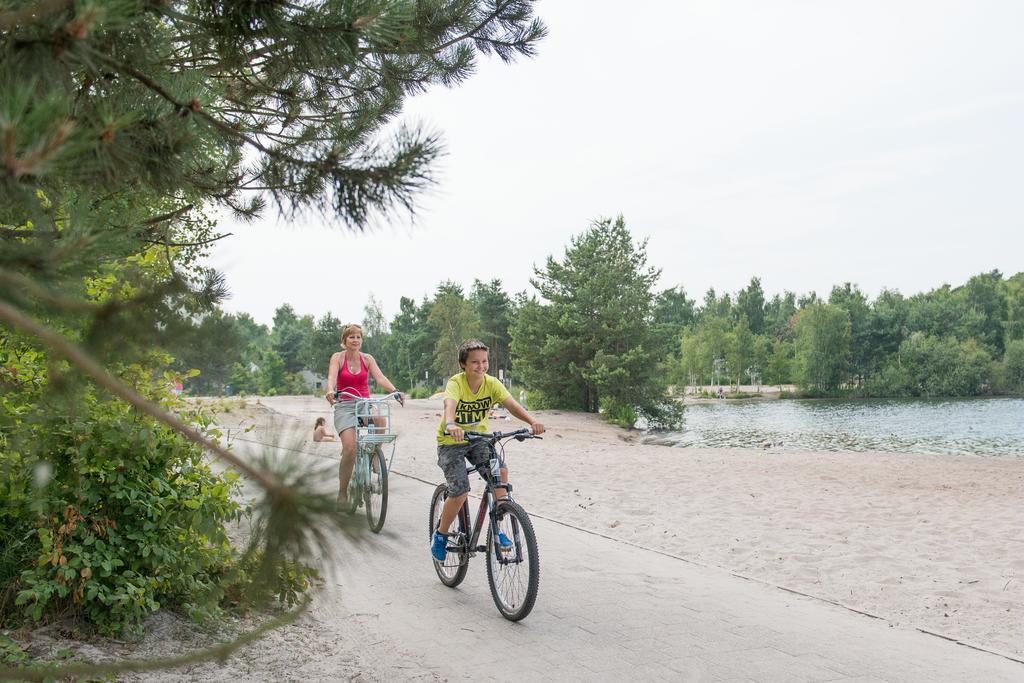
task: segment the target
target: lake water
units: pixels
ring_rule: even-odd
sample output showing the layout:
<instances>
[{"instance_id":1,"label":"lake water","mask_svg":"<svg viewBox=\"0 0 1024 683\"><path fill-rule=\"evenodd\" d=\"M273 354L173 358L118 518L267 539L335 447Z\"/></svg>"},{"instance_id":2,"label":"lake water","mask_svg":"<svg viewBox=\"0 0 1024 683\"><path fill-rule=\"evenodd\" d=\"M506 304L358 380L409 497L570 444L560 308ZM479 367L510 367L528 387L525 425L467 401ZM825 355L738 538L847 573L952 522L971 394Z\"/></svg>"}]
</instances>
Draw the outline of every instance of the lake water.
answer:
<instances>
[{"instance_id":1,"label":"lake water","mask_svg":"<svg viewBox=\"0 0 1024 683\"><path fill-rule=\"evenodd\" d=\"M834 451L873 451L1024 456L1024 398L981 398L977 399L916 400L726 400L686 405L682 431L649 434L646 441L685 447L726 447L761 448L768 442L786 449Z\"/></svg>"}]
</instances>

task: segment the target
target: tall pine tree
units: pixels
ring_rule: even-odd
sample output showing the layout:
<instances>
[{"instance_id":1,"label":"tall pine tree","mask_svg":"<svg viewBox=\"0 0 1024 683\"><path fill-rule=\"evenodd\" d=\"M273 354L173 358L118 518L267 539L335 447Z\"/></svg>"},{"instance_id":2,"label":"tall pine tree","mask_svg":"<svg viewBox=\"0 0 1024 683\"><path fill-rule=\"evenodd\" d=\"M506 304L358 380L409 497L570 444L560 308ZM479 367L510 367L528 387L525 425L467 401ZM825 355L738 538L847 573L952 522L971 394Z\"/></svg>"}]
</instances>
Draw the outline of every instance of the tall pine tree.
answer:
<instances>
[{"instance_id":1,"label":"tall pine tree","mask_svg":"<svg viewBox=\"0 0 1024 683\"><path fill-rule=\"evenodd\" d=\"M512 329L512 351L518 378L530 388L539 391L548 405L592 412L604 411L615 421L632 426L638 414L655 426L669 426L676 421L679 411L667 395L665 378L659 367L670 351L663 334L659 334L654 321L655 294L652 289L659 276L659 271L646 265L646 242L635 244L623 218L596 220L588 230L573 240L562 261L549 257L543 269L537 269L531 282L543 299L523 301Z\"/></svg>"},{"instance_id":2,"label":"tall pine tree","mask_svg":"<svg viewBox=\"0 0 1024 683\"><path fill-rule=\"evenodd\" d=\"M137 418L162 422L251 478L267 493L254 511L265 523L263 576L277 575L282 558L311 555L333 511L309 483L289 487L286 471L266 471L240 458L142 394L141 366L158 375L151 352L213 307L226 291L222 278L197 266L204 250L221 237L207 212L224 209L251 220L269 207L289 218L300 212L319 214L325 221L359 231L397 211L412 211L417 192L431 183L433 163L443 149L436 134L394 124L406 97L434 85L456 86L472 73L477 54L495 54L505 62L531 53L545 31L529 0L436 1L352 0L225 2L218 0L121 0L105 2L62 0L15 0L0 4L0 338L0 353L45 350L71 363L37 363L52 370L31 387L4 388L4 400L21 410L14 428L0 430L0 456L12 482L31 492L34 454L47 451L25 427L32 414L64 416L53 402L76 392L105 392L135 407L118 426L144 435L151 426L132 427ZM60 499L35 501L45 516L65 509ZM31 392L48 382L45 406ZM78 371L96 384L61 377ZM75 501L102 511L104 500Z\"/></svg>"}]
</instances>

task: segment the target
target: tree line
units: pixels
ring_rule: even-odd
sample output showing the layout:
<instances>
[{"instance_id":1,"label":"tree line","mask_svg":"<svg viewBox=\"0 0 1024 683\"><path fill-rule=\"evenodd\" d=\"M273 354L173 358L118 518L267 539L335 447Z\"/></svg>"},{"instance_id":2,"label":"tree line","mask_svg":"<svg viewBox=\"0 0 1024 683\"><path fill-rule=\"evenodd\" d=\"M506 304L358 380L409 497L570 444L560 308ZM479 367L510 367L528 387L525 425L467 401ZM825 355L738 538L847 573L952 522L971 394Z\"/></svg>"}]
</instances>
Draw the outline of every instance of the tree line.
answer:
<instances>
[{"instance_id":1,"label":"tree line","mask_svg":"<svg viewBox=\"0 0 1024 683\"><path fill-rule=\"evenodd\" d=\"M550 255L530 279L536 293L508 293L499 279L464 285L447 280L420 301L401 296L398 311L389 321L373 295L364 307L365 350L374 354L396 385L421 396L437 391L458 368L452 353L462 339L478 337L491 347L491 372L529 391L532 405L603 413L617 423L633 425L641 416L647 424L671 424L678 413L669 395L685 386L798 385L800 395L922 397L1015 393L1024 390L1024 272L1005 279L999 271L977 274L957 288L947 285L908 297L888 288L872 300L852 282L834 286L827 299L788 291L767 297L757 276L736 294L708 290L699 304L681 288L657 289L659 271L647 264L646 243L633 240L623 218L598 220L572 240L560 259ZM298 315L288 303L277 308L271 329L255 323L249 315L218 312L197 321L188 344L178 352L178 369L201 368L190 389L202 393L219 393L226 387L252 393L308 392L299 374L303 369L322 377L331 353L338 350L341 322L333 316Z\"/></svg>"},{"instance_id":2,"label":"tree line","mask_svg":"<svg viewBox=\"0 0 1024 683\"><path fill-rule=\"evenodd\" d=\"M1005 279L998 270L976 275L957 288L947 285L908 297L888 288L871 300L852 282L834 286L826 300L813 293L801 296L789 291L767 300L757 277L734 296L707 291L701 306L685 305L687 320L681 335L675 379L689 384L797 384L806 396L932 397L1024 392L1024 272Z\"/></svg>"},{"instance_id":3,"label":"tree line","mask_svg":"<svg viewBox=\"0 0 1024 683\"><path fill-rule=\"evenodd\" d=\"M540 295L508 294L500 280L474 281L469 288L451 280L440 283L432 295L420 301L402 296L397 314L387 321L379 301L372 297L364 306L364 350L373 353L394 383L415 395L431 394L459 370L454 351L464 338L481 338L490 348L491 372L531 392L531 404L595 412L601 410L620 423L632 425L642 415L650 424L671 423L679 413L669 398L662 366L673 344L673 327L661 322L664 296L653 289L660 272L646 265L646 244L633 241L623 218L598 220L574 240L561 260L549 257L532 280ZM296 313L289 303L276 309L272 327L260 326L247 314L230 314L219 310L195 320L191 330L171 353L176 356L175 367L183 374L195 367L201 374L189 380L189 389L194 393L245 392L258 393L309 393L301 372L323 375L331 353L339 349L341 322L329 312L318 319Z\"/></svg>"}]
</instances>

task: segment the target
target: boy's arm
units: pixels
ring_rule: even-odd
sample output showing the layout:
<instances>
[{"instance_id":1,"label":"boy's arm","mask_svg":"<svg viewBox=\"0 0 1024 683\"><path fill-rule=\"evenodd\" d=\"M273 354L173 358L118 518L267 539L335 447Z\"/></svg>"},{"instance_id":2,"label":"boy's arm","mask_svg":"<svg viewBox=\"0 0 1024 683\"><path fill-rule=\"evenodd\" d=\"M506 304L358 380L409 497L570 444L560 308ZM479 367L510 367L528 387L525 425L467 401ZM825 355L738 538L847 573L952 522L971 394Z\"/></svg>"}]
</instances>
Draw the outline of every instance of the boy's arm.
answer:
<instances>
[{"instance_id":1,"label":"boy's arm","mask_svg":"<svg viewBox=\"0 0 1024 683\"><path fill-rule=\"evenodd\" d=\"M465 437L463 429L456 424L455 420L455 416L457 404L455 400L450 398L445 398L444 403L444 419L447 432L457 441L463 441Z\"/></svg>"},{"instance_id":2,"label":"boy's arm","mask_svg":"<svg viewBox=\"0 0 1024 683\"><path fill-rule=\"evenodd\" d=\"M534 434L537 435L544 433L545 429L543 424L538 421L510 395L501 404L514 416L524 422L529 424Z\"/></svg>"}]
</instances>

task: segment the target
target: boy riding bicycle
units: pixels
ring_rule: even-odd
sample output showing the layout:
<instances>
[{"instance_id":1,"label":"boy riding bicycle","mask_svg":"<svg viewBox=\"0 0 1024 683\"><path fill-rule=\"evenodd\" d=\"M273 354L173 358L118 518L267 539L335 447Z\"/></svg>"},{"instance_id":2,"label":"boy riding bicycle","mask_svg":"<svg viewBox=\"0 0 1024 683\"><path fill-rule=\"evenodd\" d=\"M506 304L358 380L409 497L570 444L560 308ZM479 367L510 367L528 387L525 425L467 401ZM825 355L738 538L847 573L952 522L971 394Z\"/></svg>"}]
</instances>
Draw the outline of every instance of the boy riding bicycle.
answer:
<instances>
[{"instance_id":1,"label":"boy riding bicycle","mask_svg":"<svg viewBox=\"0 0 1024 683\"><path fill-rule=\"evenodd\" d=\"M445 560L449 530L470 489L465 460L475 467L489 460L490 450L485 442L468 443L465 439L465 431L488 432L487 418L493 405L500 404L514 416L530 425L534 434L542 434L545 427L515 400L499 380L487 374L488 366L488 347L478 340L466 340L459 346L458 359L462 372L449 379L445 390L443 415L437 432L438 452L438 464L444 473L447 486L447 496L440 516L438 529L433 534L431 546L432 556L440 562ZM503 548L511 547L512 543L503 533L498 533L498 542ZM496 487L495 493L499 500L508 495L505 487ZM508 483L508 469L501 468L501 482Z\"/></svg>"}]
</instances>

